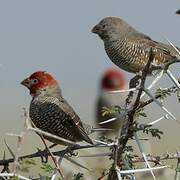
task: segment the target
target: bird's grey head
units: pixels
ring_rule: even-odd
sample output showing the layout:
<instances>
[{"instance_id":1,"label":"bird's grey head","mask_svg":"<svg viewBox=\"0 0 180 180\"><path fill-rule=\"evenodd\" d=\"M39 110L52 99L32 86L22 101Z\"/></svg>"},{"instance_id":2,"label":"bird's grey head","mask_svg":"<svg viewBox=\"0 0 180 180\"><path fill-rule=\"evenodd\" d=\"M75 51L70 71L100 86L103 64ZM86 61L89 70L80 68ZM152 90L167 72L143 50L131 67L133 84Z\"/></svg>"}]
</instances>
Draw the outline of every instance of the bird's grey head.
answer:
<instances>
[{"instance_id":1,"label":"bird's grey head","mask_svg":"<svg viewBox=\"0 0 180 180\"><path fill-rule=\"evenodd\" d=\"M127 23L120 18L116 17L107 17L103 19L98 23L98 24L93 27L92 32L99 35L102 40L104 41L108 40L112 40L112 41L118 38L119 40L119 36L124 36L127 31L131 28Z\"/></svg>"}]
</instances>

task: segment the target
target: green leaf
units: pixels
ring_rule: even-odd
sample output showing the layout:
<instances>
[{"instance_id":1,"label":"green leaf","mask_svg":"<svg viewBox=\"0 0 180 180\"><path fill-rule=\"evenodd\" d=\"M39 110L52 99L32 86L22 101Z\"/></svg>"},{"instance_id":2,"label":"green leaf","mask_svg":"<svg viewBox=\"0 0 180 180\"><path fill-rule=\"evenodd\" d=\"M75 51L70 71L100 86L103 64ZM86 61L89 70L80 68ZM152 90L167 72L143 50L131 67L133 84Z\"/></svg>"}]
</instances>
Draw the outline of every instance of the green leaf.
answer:
<instances>
[{"instance_id":1,"label":"green leaf","mask_svg":"<svg viewBox=\"0 0 180 180\"><path fill-rule=\"evenodd\" d=\"M53 173L54 169L49 163L42 163L41 169L42 169L47 173Z\"/></svg>"},{"instance_id":2,"label":"green leaf","mask_svg":"<svg viewBox=\"0 0 180 180\"><path fill-rule=\"evenodd\" d=\"M100 112L102 112L102 116L113 115L115 115L116 111L115 108L106 107L102 107L102 111Z\"/></svg>"},{"instance_id":3,"label":"green leaf","mask_svg":"<svg viewBox=\"0 0 180 180\"><path fill-rule=\"evenodd\" d=\"M14 176L9 179L11 180L19 180L19 177L18 176Z\"/></svg>"},{"instance_id":4,"label":"green leaf","mask_svg":"<svg viewBox=\"0 0 180 180\"><path fill-rule=\"evenodd\" d=\"M148 134L150 133L152 136L153 137L158 137L156 138L161 139L161 135L163 135L163 132L158 129L154 128L151 128L148 126L144 128L146 129L143 130L143 133Z\"/></svg>"},{"instance_id":5,"label":"green leaf","mask_svg":"<svg viewBox=\"0 0 180 180\"><path fill-rule=\"evenodd\" d=\"M156 91L155 95L158 96L160 96L160 99L163 100L172 94L167 90L169 89L164 89L158 88Z\"/></svg>"},{"instance_id":6,"label":"green leaf","mask_svg":"<svg viewBox=\"0 0 180 180\"><path fill-rule=\"evenodd\" d=\"M135 114L135 118L143 117L147 117L146 113L142 111L144 111L144 108L139 108L141 109L136 110Z\"/></svg>"},{"instance_id":7,"label":"green leaf","mask_svg":"<svg viewBox=\"0 0 180 180\"><path fill-rule=\"evenodd\" d=\"M36 163L34 159L27 158L19 161L18 170L22 172L27 173L29 172L29 168L30 168L35 165L36 165Z\"/></svg>"}]
</instances>

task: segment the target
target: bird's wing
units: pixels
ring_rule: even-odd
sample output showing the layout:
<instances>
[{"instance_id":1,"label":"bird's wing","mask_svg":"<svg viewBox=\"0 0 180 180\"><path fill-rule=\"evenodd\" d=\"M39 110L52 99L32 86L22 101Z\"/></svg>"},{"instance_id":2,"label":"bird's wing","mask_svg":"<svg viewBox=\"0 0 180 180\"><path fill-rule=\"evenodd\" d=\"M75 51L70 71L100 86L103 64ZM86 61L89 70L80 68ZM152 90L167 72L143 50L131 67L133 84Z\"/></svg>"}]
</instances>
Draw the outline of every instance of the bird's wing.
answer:
<instances>
[{"instance_id":1,"label":"bird's wing","mask_svg":"<svg viewBox=\"0 0 180 180\"><path fill-rule=\"evenodd\" d=\"M88 136L85 130L79 117L74 111L72 108L64 99L60 100L58 98L54 97L47 97L40 102L38 102L38 105L30 108L30 113L32 117L30 118L34 117L34 121L32 118L33 123L35 121L35 125L43 130L61 137L72 141L80 141L84 140L89 143L93 144L91 139ZM37 109L35 110L32 109Z\"/></svg>"},{"instance_id":2,"label":"bird's wing","mask_svg":"<svg viewBox=\"0 0 180 180\"><path fill-rule=\"evenodd\" d=\"M91 144L93 144L92 140L89 137L84 127L83 128L83 123L81 121L79 117L75 112L73 109L64 98L63 98L59 100L59 107L61 111L63 111L65 115L69 117L65 123L70 124L72 124L73 128L72 130L70 127L70 131L76 132L75 133L75 134L79 134L80 137L81 135L83 139L87 142Z\"/></svg>"},{"instance_id":3,"label":"bird's wing","mask_svg":"<svg viewBox=\"0 0 180 180\"><path fill-rule=\"evenodd\" d=\"M150 51L150 47L151 48L160 52L164 55L167 56L175 57L176 54L177 56L177 52L169 45L159 42L153 40L148 36L142 33L138 32L136 32L131 38L132 41L129 42L132 43L138 44L139 47L148 50L146 51Z\"/></svg>"}]
</instances>

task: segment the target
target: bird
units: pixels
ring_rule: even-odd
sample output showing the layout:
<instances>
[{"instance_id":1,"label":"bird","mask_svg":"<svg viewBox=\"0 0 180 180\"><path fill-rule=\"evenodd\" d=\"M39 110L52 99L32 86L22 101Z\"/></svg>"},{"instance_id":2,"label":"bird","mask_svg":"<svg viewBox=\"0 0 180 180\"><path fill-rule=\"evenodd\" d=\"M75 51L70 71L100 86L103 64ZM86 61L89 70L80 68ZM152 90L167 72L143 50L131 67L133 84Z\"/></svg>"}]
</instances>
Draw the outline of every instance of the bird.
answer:
<instances>
[{"instance_id":1,"label":"bird","mask_svg":"<svg viewBox=\"0 0 180 180\"><path fill-rule=\"evenodd\" d=\"M176 14L180 15L180 9L176 11Z\"/></svg>"},{"instance_id":2,"label":"bird","mask_svg":"<svg viewBox=\"0 0 180 180\"><path fill-rule=\"evenodd\" d=\"M30 94L32 98L29 109L29 116L34 125L38 128L44 131L65 139L69 140L73 142L85 141L88 143L93 144L93 142L88 135L83 123L80 118L75 112L65 99L62 94L62 92L58 82L51 74L45 71L36 71L22 81L21 84L29 89ZM56 144L67 145L66 142L61 141L48 136L44 136L44 138Z\"/></svg>"},{"instance_id":3,"label":"bird","mask_svg":"<svg viewBox=\"0 0 180 180\"><path fill-rule=\"evenodd\" d=\"M151 48L155 55L148 72L148 74L151 74L153 70L157 69L157 66L163 65L172 61L176 58L177 53L176 50L169 45L159 42L153 40L148 36L138 31L122 19L118 17L104 17L98 24L93 27L91 31L99 36L103 41L105 50L110 60L120 68L128 72L137 74L143 71L149 59Z\"/></svg>"},{"instance_id":4,"label":"bird","mask_svg":"<svg viewBox=\"0 0 180 180\"><path fill-rule=\"evenodd\" d=\"M125 109L125 101L127 94L128 93L112 93L112 91L120 90L124 90L127 89L127 84L125 78L125 74L120 69L114 68L108 68L103 74L101 79L100 82L100 91L96 101L95 110L95 118L96 124L100 126L102 128L109 128L113 130L111 131L102 131L102 133L100 134L107 135L113 135L119 128L122 122L120 119L104 124L98 124L104 121L115 117L118 116L118 112L116 111L115 113L111 114L105 114L103 117L102 112L103 108L115 108L115 106L118 106L123 109L124 107Z\"/></svg>"}]
</instances>

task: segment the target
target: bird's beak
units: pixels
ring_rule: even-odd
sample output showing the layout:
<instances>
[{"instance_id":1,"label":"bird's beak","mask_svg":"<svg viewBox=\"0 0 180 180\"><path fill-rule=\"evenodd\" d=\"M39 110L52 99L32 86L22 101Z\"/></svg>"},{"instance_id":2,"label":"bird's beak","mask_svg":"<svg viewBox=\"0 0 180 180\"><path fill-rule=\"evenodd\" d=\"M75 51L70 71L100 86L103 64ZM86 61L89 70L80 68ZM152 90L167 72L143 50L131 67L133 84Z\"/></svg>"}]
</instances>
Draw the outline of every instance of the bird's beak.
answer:
<instances>
[{"instance_id":1,"label":"bird's beak","mask_svg":"<svg viewBox=\"0 0 180 180\"><path fill-rule=\"evenodd\" d=\"M93 33L98 34L99 30L101 29L100 26L101 25L97 25L93 27L91 31Z\"/></svg>"},{"instance_id":2,"label":"bird's beak","mask_svg":"<svg viewBox=\"0 0 180 180\"><path fill-rule=\"evenodd\" d=\"M31 85L30 80L31 79L27 78L23 80L20 84L21 84L26 87L29 88L30 88Z\"/></svg>"}]
</instances>

